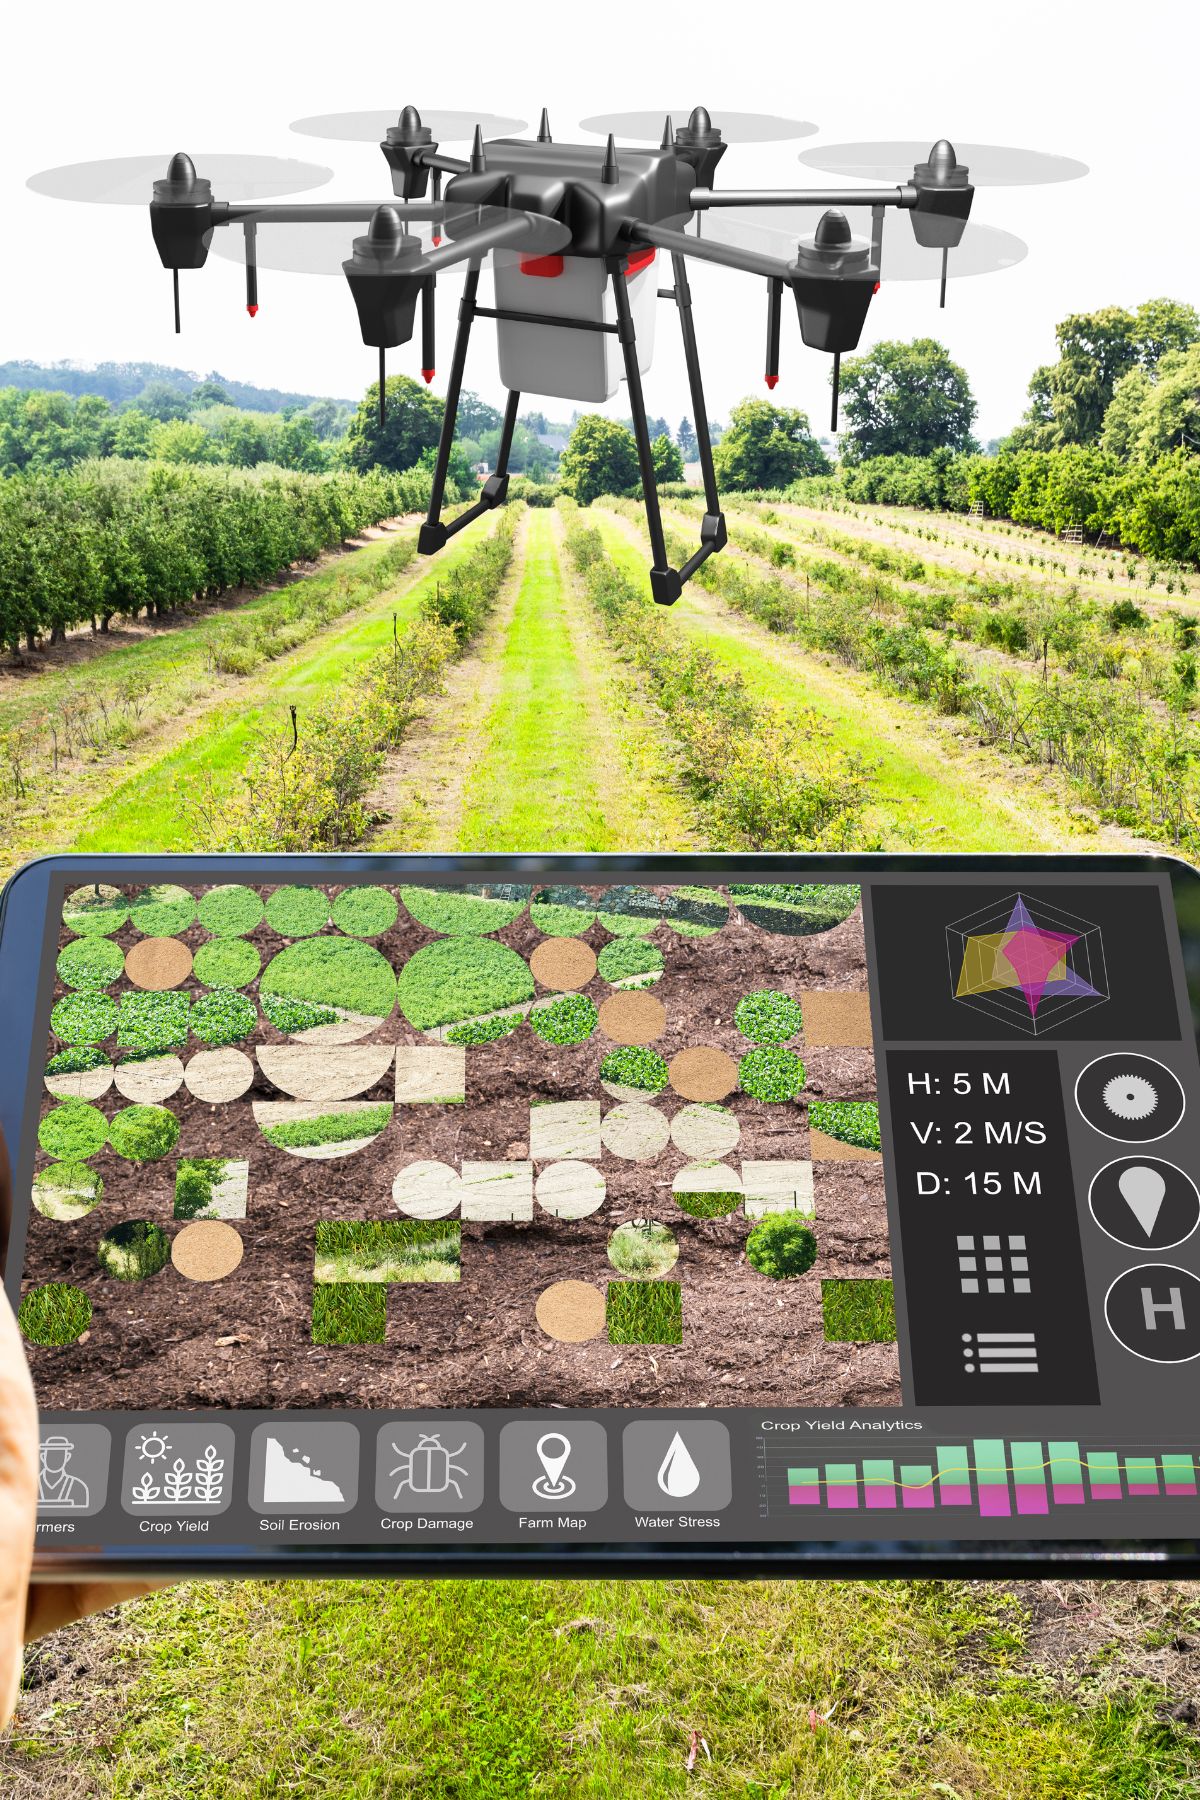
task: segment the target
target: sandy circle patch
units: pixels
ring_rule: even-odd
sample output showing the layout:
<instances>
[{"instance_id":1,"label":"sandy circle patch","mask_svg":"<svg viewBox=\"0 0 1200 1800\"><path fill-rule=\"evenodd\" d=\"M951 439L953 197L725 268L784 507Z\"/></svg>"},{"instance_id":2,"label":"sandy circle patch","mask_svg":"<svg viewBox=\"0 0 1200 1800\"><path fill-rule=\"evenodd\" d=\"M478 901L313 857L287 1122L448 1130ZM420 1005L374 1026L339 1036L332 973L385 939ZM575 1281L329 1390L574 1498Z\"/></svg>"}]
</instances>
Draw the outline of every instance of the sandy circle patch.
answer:
<instances>
[{"instance_id":1,"label":"sandy circle patch","mask_svg":"<svg viewBox=\"0 0 1200 1800\"><path fill-rule=\"evenodd\" d=\"M254 1066L249 1056L241 1051L229 1047L216 1050L198 1052L187 1063L183 1078L188 1091L199 1100L214 1104L223 1103L238 1098L250 1088L254 1078Z\"/></svg>"},{"instance_id":2,"label":"sandy circle patch","mask_svg":"<svg viewBox=\"0 0 1200 1800\"><path fill-rule=\"evenodd\" d=\"M169 937L147 937L134 945L125 957L125 973L133 985L146 991L164 991L178 987L191 974L193 959L191 949L178 939Z\"/></svg>"},{"instance_id":3,"label":"sandy circle patch","mask_svg":"<svg viewBox=\"0 0 1200 1800\"><path fill-rule=\"evenodd\" d=\"M184 1080L184 1065L177 1055L169 1053L117 1063L114 1072L114 1084L118 1092L127 1099L136 1103L153 1104L169 1097L178 1091Z\"/></svg>"},{"instance_id":4,"label":"sandy circle patch","mask_svg":"<svg viewBox=\"0 0 1200 1800\"><path fill-rule=\"evenodd\" d=\"M646 1161L657 1157L669 1141L669 1123L665 1116L650 1105L639 1101L615 1105L604 1117L601 1127L601 1136L604 1147L612 1154L626 1160Z\"/></svg>"},{"instance_id":5,"label":"sandy circle patch","mask_svg":"<svg viewBox=\"0 0 1200 1800\"><path fill-rule=\"evenodd\" d=\"M605 1330L605 1299L602 1290L588 1283L575 1280L564 1280L549 1286L538 1298L535 1310L538 1325L547 1336L559 1341L574 1343L585 1342L598 1336Z\"/></svg>"},{"instance_id":6,"label":"sandy circle patch","mask_svg":"<svg viewBox=\"0 0 1200 1800\"><path fill-rule=\"evenodd\" d=\"M245 1249L240 1234L230 1225L218 1220L200 1220L187 1225L173 1238L171 1260L176 1270L190 1281L207 1282L223 1279L239 1267Z\"/></svg>"},{"instance_id":7,"label":"sandy circle patch","mask_svg":"<svg viewBox=\"0 0 1200 1800\"><path fill-rule=\"evenodd\" d=\"M530 958L530 968L536 980L544 986L558 992L578 991L594 978L597 970L597 956L591 946L577 938L549 938L537 945Z\"/></svg>"},{"instance_id":8,"label":"sandy circle patch","mask_svg":"<svg viewBox=\"0 0 1200 1800\"><path fill-rule=\"evenodd\" d=\"M692 1160L719 1159L735 1148L740 1138L740 1127L734 1114L726 1108L694 1103L680 1109L671 1122L671 1135L676 1147Z\"/></svg>"},{"instance_id":9,"label":"sandy circle patch","mask_svg":"<svg viewBox=\"0 0 1200 1800\"><path fill-rule=\"evenodd\" d=\"M641 990L617 992L603 1002L599 1010L599 1030L613 1042L627 1046L645 1046L661 1036L666 1027L667 1019L665 1006L655 995Z\"/></svg>"},{"instance_id":10,"label":"sandy circle patch","mask_svg":"<svg viewBox=\"0 0 1200 1800\"><path fill-rule=\"evenodd\" d=\"M738 1065L728 1054L712 1046L698 1046L679 1052L669 1063L670 1086L682 1097L693 1102L718 1102L736 1089L738 1082Z\"/></svg>"}]
</instances>

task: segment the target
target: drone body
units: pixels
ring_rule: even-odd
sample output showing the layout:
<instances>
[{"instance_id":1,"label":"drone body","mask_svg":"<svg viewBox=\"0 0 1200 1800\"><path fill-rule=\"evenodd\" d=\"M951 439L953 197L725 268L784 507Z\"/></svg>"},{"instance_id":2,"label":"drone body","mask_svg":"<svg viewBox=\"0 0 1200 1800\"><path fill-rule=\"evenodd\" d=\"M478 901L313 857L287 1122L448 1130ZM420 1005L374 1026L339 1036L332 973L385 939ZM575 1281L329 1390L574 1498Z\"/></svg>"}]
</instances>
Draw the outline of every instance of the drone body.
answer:
<instances>
[{"instance_id":1,"label":"drone body","mask_svg":"<svg viewBox=\"0 0 1200 1800\"><path fill-rule=\"evenodd\" d=\"M834 356L834 428L840 356L857 347L880 276L886 218L907 212L920 268L904 274L930 276L929 255L939 259L943 305L949 256L971 231L982 245L967 273L1008 266L1024 252L1015 239L967 225L974 193L970 170L944 138L932 145L843 146L803 158L839 173L900 180L835 190L715 190L713 180L728 143L705 108L696 108L678 129L667 115L658 148L617 146L615 130L650 138L644 114L588 121L587 127L609 132L606 146L555 143L545 111L535 140L476 131L469 160L444 154L433 123L408 106L394 122L370 114L299 123L314 135L378 140L390 173L395 203L275 203L262 197L328 178L328 172L284 164L241 181L247 204L218 199L211 181L182 153L154 183L149 220L162 264L172 272L179 329L179 272L203 267L216 232L244 237L247 312L258 313L259 237L283 226L312 242L336 228L339 266L354 300L363 342L379 350L379 409L386 407L385 352L421 335L421 373L433 378L436 277L452 269L464 277L431 499L418 548L434 554L455 532L508 497L508 462L522 393L594 404L610 399L624 379L638 455L652 559L650 582L655 601L670 605L699 565L727 543L714 468L687 269L689 259L719 264L766 281L766 379L772 389L778 379L783 293L792 293L804 344ZM651 366L657 300L673 302L681 330L705 501L699 546L677 569L668 562L641 379ZM500 377L508 393L496 463L476 502L446 522L442 509L472 326L477 319L496 320ZM61 196L126 200L137 162L51 170L30 184ZM1066 160L977 147L991 181L1063 180L1087 172ZM801 137L814 127L744 114L745 138ZM480 304L479 279L485 263L494 271L495 305ZM816 229L803 234L792 221L820 208ZM447 135L460 136L463 115L439 115ZM904 262L904 241L887 240L888 262ZM856 235L846 211L865 219L868 235ZM348 244L339 234L353 225L367 228ZM275 266L321 269L322 262L284 262Z\"/></svg>"}]
</instances>

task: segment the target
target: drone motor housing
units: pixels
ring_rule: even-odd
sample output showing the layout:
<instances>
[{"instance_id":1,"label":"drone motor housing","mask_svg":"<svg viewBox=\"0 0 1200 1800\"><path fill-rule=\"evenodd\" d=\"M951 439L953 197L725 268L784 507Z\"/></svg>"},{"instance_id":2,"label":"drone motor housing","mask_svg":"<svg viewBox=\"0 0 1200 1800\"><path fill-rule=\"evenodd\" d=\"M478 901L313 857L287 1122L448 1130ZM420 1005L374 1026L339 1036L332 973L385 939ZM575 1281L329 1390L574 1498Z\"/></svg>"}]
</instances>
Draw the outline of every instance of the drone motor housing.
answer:
<instances>
[{"instance_id":1,"label":"drone motor housing","mask_svg":"<svg viewBox=\"0 0 1200 1800\"><path fill-rule=\"evenodd\" d=\"M154 180L150 209L151 231L163 265L171 270L202 268L206 261L214 227L211 181L197 175L190 157L179 151L171 160L165 178Z\"/></svg>"},{"instance_id":2,"label":"drone motor housing","mask_svg":"<svg viewBox=\"0 0 1200 1800\"><path fill-rule=\"evenodd\" d=\"M422 124L415 107L407 106L401 112L396 125L389 128L379 146L391 171L393 193L406 201L425 198L428 188L430 171L427 165L414 154L419 150L434 152L438 147L430 129Z\"/></svg>"},{"instance_id":3,"label":"drone motor housing","mask_svg":"<svg viewBox=\"0 0 1200 1800\"><path fill-rule=\"evenodd\" d=\"M911 184L917 191L917 203L910 213L915 240L924 248L948 249L957 247L961 242L973 201L974 189L968 179L969 167L958 162L953 146L943 138L933 146L926 161L915 165Z\"/></svg>"},{"instance_id":4,"label":"drone motor housing","mask_svg":"<svg viewBox=\"0 0 1200 1800\"><path fill-rule=\"evenodd\" d=\"M858 345L871 300L879 284L879 270L867 241L854 238L844 214L832 209L823 214L812 237L800 241L794 261L788 266L788 284L794 293L803 341L810 348L837 354L854 350Z\"/></svg>"},{"instance_id":5,"label":"drone motor housing","mask_svg":"<svg viewBox=\"0 0 1200 1800\"><path fill-rule=\"evenodd\" d=\"M342 264L357 310L364 344L380 348L392 348L410 341L414 332L417 303L427 278L422 272L422 240L405 232L400 216L392 206L380 206L372 218L366 235L353 239L353 255Z\"/></svg>"}]
</instances>

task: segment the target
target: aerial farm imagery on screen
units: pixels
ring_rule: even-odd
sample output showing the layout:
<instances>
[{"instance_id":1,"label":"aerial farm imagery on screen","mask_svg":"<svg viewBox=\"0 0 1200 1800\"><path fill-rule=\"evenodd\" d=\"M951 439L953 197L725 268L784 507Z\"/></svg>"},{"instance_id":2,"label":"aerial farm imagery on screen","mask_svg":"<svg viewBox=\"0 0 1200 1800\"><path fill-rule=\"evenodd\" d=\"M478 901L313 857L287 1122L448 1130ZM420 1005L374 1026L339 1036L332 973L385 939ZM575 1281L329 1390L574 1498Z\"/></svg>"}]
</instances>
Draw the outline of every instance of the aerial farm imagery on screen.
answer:
<instances>
[{"instance_id":1,"label":"aerial farm imagery on screen","mask_svg":"<svg viewBox=\"0 0 1200 1800\"><path fill-rule=\"evenodd\" d=\"M109 886L76 886L64 896L21 1312L43 1404L55 1407L899 1404L900 1396L860 893L853 885L691 887Z\"/></svg>"}]
</instances>

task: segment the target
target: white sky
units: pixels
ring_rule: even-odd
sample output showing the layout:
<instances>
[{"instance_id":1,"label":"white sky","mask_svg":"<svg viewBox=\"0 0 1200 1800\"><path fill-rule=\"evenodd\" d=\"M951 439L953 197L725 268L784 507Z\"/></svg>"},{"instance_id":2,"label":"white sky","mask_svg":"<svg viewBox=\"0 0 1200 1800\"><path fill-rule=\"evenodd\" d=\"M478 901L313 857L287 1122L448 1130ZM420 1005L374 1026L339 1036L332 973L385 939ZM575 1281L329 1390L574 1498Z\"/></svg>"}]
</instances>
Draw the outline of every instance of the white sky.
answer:
<instances>
[{"instance_id":1,"label":"white sky","mask_svg":"<svg viewBox=\"0 0 1200 1800\"><path fill-rule=\"evenodd\" d=\"M999 435L1018 419L1030 370L1053 355L1053 323L1068 312L1162 295L1200 299L1195 203L1180 200L1180 183L1193 179L1197 13L1182 0L1145 0L1135 9L1106 3L908 6L864 0L852 4L662 5L612 0L606 6L459 0L451 7L208 2L188 9L128 0L109 6L65 0L16 10L5 31L9 79L0 120L0 191L10 254L3 292L0 358L151 360L288 389L356 396L374 377L374 353L361 346L351 299L341 280L262 272L260 317L246 319L240 267L217 257L184 282L184 335L172 333L169 288L141 210L54 202L24 189L29 173L67 161L150 152L240 150L298 156L335 168L335 178L312 198L388 199L390 182L377 148L304 138L287 130L291 118L361 107L476 107L535 120L546 103L556 139L569 140L577 119L599 110L676 104L680 96L709 106L760 109L814 120L822 130L804 143L733 147L724 156L718 185L820 185L828 179L795 162L799 149L878 136L1018 144L1081 158L1092 174L1067 186L979 190L972 217L1023 236L1030 255L1016 270L952 283L945 313L926 284L886 284L873 305L862 348L881 337L938 336L967 369L979 402L978 435ZM762 393L764 294L760 280L694 267L693 288L710 414L721 418L743 393ZM820 431L828 421L827 360L802 348L793 309L785 314L780 402L807 408ZM676 421L691 410L672 308L660 303L657 359L645 385L648 409ZM466 385L500 400L491 322L477 324ZM456 300L452 282L440 288L438 383L448 366ZM417 373L418 342L392 354L393 369ZM626 412L623 387L610 409Z\"/></svg>"}]
</instances>

